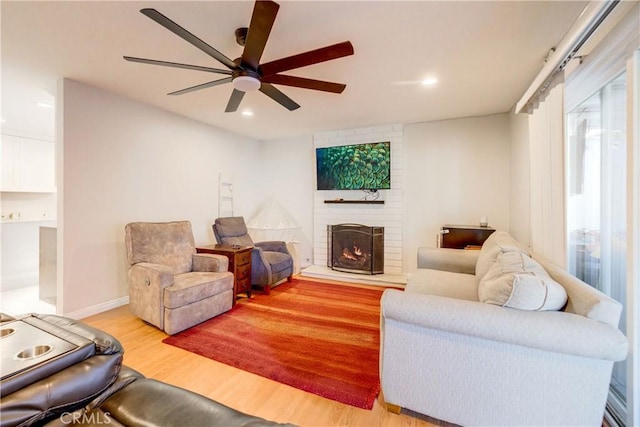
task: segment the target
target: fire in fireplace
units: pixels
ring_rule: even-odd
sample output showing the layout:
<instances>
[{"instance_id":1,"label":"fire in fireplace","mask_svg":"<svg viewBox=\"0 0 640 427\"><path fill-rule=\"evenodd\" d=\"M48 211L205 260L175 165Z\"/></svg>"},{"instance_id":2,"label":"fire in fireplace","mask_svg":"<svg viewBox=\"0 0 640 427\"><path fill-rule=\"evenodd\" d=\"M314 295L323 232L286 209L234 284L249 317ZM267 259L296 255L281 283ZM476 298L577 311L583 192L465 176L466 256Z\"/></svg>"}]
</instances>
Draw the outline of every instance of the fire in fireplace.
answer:
<instances>
[{"instance_id":1,"label":"fire in fireplace","mask_svg":"<svg viewBox=\"0 0 640 427\"><path fill-rule=\"evenodd\" d=\"M334 270L366 274L379 274L384 272L384 227L374 227L356 224L327 225L328 251L328 267Z\"/></svg>"}]
</instances>

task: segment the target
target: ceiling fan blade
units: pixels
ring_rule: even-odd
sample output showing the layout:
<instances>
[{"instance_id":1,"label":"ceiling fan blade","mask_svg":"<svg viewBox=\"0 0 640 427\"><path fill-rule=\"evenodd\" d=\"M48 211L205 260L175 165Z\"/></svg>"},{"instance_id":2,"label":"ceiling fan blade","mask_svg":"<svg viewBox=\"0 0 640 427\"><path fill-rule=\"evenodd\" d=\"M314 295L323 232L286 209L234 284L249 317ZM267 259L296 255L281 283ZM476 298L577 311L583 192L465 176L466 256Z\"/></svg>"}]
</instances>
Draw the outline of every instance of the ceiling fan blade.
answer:
<instances>
[{"instance_id":1,"label":"ceiling fan blade","mask_svg":"<svg viewBox=\"0 0 640 427\"><path fill-rule=\"evenodd\" d=\"M243 66L248 66L254 70L258 69L260 59L262 55L277 14L279 9L279 5L272 1L256 1L246 39L241 62Z\"/></svg>"},{"instance_id":2,"label":"ceiling fan blade","mask_svg":"<svg viewBox=\"0 0 640 427\"><path fill-rule=\"evenodd\" d=\"M146 8L139 11L143 14L169 30L209 55L224 65L233 70L238 69L238 66L229 58L179 25L156 10L151 8Z\"/></svg>"},{"instance_id":3,"label":"ceiling fan blade","mask_svg":"<svg viewBox=\"0 0 640 427\"><path fill-rule=\"evenodd\" d=\"M244 96L245 92L235 89L234 89L229 100L225 110L225 112L236 112Z\"/></svg>"},{"instance_id":4,"label":"ceiling fan blade","mask_svg":"<svg viewBox=\"0 0 640 427\"><path fill-rule=\"evenodd\" d=\"M301 106L295 102L279 90L270 84L266 83L261 83L260 91L274 100L286 108L290 111L293 111Z\"/></svg>"},{"instance_id":5,"label":"ceiling fan blade","mask_svg":"<svg viewBox=\"0 0 640 427\"><path fill-rule=\"evenodd\" d=\"M232 77L229 77L221 79L202 84L194 86L173 92L167 94L169 95L180 95L191 92L199 90L216 86L222 84L228 83L232 81Z\"/></svg>"},{"instance_id":6,"label":"ceiling fan blade","mask_svg":"<svg viewBox=\"0 0 640 427\"><path fill-rule=\"evenodd\" d=\"M266 76L314 64L352 55L354 51L352 44L348 41L310 51L277 60L261 65L260 70L262 75Z\"/></svg>"},{"instance_id":7,"label":"ceiling fan blade","mask_svg":"<svg viewBox=\"0 0 640 427\"><path fill-rule=\"evenodd\" d=\"M274 74L267 77L262 78L262 83L270 83L302 88L328 92L337 93L342 93L347 85L338 83L317 80L293 76L277 74Z\"/></svg>"},{"instance_id":8,"label":"ceiling fan blade","mask_svg":"<svg viewBox=\"0 0 640 427\"><path fill-rule=\"evenodd\" d=\"M213 68L194 65L185 64L163 61L142 58L123 56L124 59L131 62L163 66L202 71L214 73L231 75L232 71L228 70L218 69Z\"/></svg>"}]
</instances>

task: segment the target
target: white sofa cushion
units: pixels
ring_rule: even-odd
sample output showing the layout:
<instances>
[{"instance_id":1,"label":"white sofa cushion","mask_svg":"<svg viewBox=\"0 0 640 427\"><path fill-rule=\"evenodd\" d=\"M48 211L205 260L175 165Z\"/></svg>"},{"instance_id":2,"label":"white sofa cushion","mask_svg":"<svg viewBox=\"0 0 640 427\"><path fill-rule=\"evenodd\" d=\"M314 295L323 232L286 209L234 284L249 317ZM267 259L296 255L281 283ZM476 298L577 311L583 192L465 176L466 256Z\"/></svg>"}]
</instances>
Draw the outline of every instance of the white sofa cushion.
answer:
<instances>
[{"instance_id":1,"label":"white sofa cushion","mask_svg":"<svg viewBox=\"0 0 640 427\"><path fill-rule=\"evenodd\" d=\"M567 300L567 294L563 287L549 276L542 266L531 258L519 251L506 251L498 254L494 263L490 267L486 274L480 281L478 288L478 297L480 301L507 307L524 310L559 310L564 306Z\"/></svg>"},{"instance_id":2,"label":"white sofa cushion","mask_svg":"<svg viewBox=\"0 0 640 427\"><path fill-rule=\"evenodd\" d=\"M496 231L490 235L484 243L479 254L475 269L476 281L477 285L479 285L480 281L486 274L494 263L499 254L506 252L521 252L527 255L529 255L528 251L519 244L509 233L502 231Z\"/></svg>"}]
</instances>

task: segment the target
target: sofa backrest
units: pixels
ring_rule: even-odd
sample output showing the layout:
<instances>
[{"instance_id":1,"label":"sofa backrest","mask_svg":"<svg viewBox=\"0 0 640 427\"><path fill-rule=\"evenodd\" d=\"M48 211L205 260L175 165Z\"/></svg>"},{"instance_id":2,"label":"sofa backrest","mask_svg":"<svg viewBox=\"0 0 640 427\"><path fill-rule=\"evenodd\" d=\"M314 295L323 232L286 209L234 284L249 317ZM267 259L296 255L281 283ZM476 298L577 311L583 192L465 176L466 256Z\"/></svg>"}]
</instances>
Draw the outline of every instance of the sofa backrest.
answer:
<instances>
[{"instance_id":1,"label":"sofa backrest","mask_svg":"<svg viewBox=\"0 0 640 427\"><path fill-rule=\"evenodd\" d=\"M563 311L576 314L602 322L618 328L620 318L622 311L622 304L582 281L570 274L562 268L542 257L534 255L534 259L539 262L551 277L563 286L567 294L567 305Z\"/></svg>"},{"instance_id":2,"label":"sofa backrest","mask_svg":"<svg viewBox=\"0 0 640 427\"><path fill-rule=\"evenodd\" d=\"M252 246L255 244L248 233L248 230L243 217L224 217L222 218L217 218L214 222L213 227L214 235L218 243L229 245Z\"/></svg>"},{"instance_id":3,"label":"sofa backrest","mask_svg":"<svg viewBox=\"0 0 640 427\"><path fill-rule=\"evenodd\" d=\"M191 223L188 221L162 222L161 223L141 222L130 223L125 226L125 241L128 261L130 265L144 262L163 265L171 267L175 275L192 271L192 258L195 253L195 246Z\"/></svg>"}]
</instances>

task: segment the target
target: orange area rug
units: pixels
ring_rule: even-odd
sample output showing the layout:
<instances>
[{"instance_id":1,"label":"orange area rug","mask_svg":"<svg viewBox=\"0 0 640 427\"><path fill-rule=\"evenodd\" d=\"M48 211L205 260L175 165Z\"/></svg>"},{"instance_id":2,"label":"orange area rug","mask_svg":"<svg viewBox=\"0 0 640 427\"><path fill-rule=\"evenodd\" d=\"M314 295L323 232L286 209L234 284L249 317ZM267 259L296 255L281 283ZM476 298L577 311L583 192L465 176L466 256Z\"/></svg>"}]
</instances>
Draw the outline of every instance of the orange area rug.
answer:
<instances>
[{"instance_id":1,"label":"orange area rug","mask_svg":"<svg viewBox=\"0 0 640 427\"><path fill-rule=\"evenodd\" d=\"M380 389L379 374L379 345L380 299L384 289L369 289L294 279L273 289L270 295L254 295L251 299L239 301L231 311L163 340L164 342L215 360L330 399L361 408L371 409Z\"/></svg>"}]
</instances>

